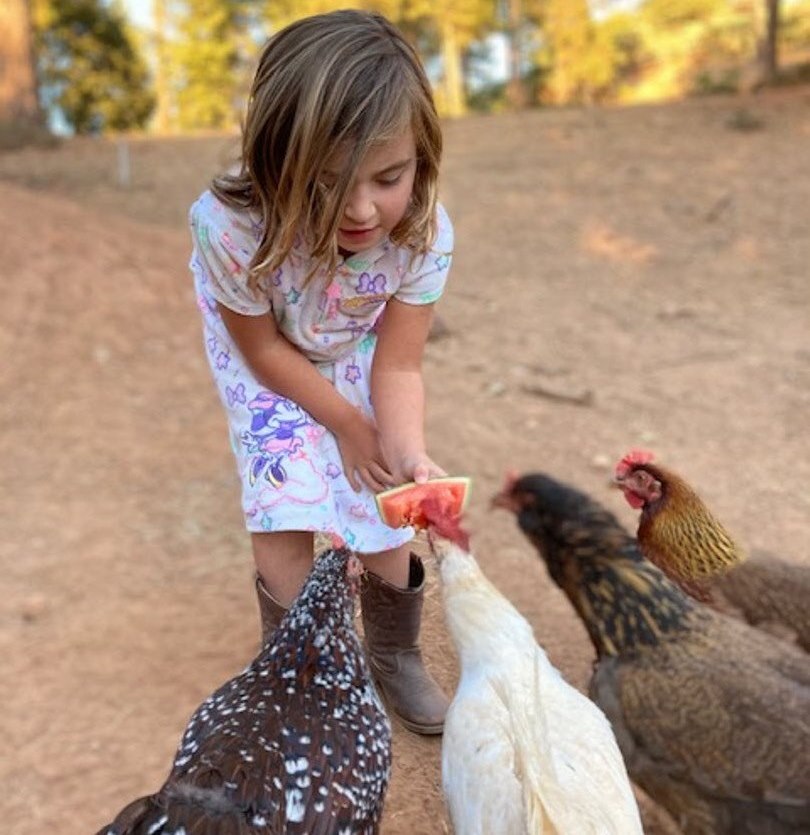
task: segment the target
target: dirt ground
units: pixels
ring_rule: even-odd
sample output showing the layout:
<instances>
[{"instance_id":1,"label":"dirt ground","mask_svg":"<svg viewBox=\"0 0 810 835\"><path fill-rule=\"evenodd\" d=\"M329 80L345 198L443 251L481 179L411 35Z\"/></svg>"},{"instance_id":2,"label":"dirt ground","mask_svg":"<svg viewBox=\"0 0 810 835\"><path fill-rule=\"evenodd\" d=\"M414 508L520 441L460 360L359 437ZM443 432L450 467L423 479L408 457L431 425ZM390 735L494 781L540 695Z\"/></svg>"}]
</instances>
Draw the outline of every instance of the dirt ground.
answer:
<instances>
[{"instance_id":1,"label":"dirt ground","mask_svg":"<svg viewBox=\"0 0 810 835\"><path fill-rule=\"evenodd\" d=\"M634 514L606 485L612 465L630 446L644 445L688 476L741 541L804 561L810 515L810 90L800 89L744 100L715 98L637 109L577 110L470 118L447 125L443 198L456 224L457 250L449 288L439 307L449 333L429 345L426 365L430 451L450 472L475 478L470 521L476 554L488 575L527 617L552 660L572 683L585 688L593 656L585 631L508 515L487 508L506 468L546 470L593 492L633 527ZM116 184L117 145L101 141L73 141L53 150L0 155L0 260L6 293L0 316L2 456L0 678L0 820L9 835L93 833L127 801L159 787L190 713L207 694L251 659L259 639L248 544L239 519L237 484L222 415L206 367L187 267L186 207L234 147L232 136L130 143L131 183ZM389 835L447 832L440 790L440 742L396 729L394 774L382 830ZM449 691L458 672L444 625L435 569L431 567L425 634L427 660ZM642 802L648 833L666 831L654 806Z\"/></svg>"}]
</instances>

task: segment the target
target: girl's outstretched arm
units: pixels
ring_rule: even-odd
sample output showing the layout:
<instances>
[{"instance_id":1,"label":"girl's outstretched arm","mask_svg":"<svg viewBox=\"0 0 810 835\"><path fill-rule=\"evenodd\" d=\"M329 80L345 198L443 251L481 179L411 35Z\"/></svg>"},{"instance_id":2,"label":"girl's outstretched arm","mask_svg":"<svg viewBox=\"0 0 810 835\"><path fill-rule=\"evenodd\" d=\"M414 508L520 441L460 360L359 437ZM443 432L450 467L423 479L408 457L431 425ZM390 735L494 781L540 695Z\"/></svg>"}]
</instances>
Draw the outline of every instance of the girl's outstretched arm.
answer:
<instances>
[{"instance_id":1,"label":"girl's outstretched arm","mask_svg":"<svg viewBox=\"0 0 810 835\"><path fill-rule=\"evenodd\" d=\"M395 483L383 457L376 428L358 409L348 402L299 350L280 333L271 313L255 316L239 314L218 303L219 311L227 329L258 381L272 391L295 402L336 436L347 478L355 490L359 490L361 481L374 491L379 491Z\"/></svg>"},{"instance_id":2,"label":"girl's outstretched arm","mask_svg":"<svg viewBox=\"0 0 810 835\"><path fill-rule=\"evenodd\" d=\"M389 299L379 329L372 369L371 394L382 450L394 480L398 483L410 480L421 481L446 473L427 456L424 437L424 415L425 403L422 373L422 360L433 315L433 304L413 305L394 299Z\"/></svg>"}]
</instances>

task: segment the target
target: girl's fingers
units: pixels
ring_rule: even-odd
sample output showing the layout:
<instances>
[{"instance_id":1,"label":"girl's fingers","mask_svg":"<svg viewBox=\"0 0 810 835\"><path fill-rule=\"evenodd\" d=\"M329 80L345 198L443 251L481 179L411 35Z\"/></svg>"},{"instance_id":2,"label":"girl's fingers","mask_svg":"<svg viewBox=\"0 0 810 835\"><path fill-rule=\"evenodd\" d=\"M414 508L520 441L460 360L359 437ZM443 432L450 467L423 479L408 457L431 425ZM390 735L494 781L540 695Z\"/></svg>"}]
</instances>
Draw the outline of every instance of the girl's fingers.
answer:
<instances>
[{"instance_id":1,"label":"girl's fingers","mask_svg":"<svg viewBox=\"0 0 810 835\"><path fill-rule=\"evenodd\" d=\"M384 485L384 488L395 486L397 482L390 471L385 468L382 464L375 462L371 462L368 466L368 472L380 483Z\"/></svg>"},{"instance_id":2,"label":"girl's fingers","mask_svg":"<svg viewBox=\"0 0 810 835\"><path fill-rule=\"evenodd\" d=\"M348 481L355 493L360 492L361 486L361 482L359 478L357 469L353 466L344 467L344 472Z\"/></svg>"},{"instance_id":3,"label":"girl's fingers","mask_svg":"<svg viewBox=\"0 0 810 835\"><path fill-rule=\"evenodd\" d=\"M417 484L425 483L428 479L430 475L430 468L425 464L420 464L415 467L413 474L413 479Z\"/></svg>"},{"instance_id":4,"label":"girl's fingers","mask_svg":"<svg viewBox=\"0 0 810 835\"><path fill-rule=\"evenodd\" d=\"M370 464L364 471L365 478L363 479L368 486L376 493L386 490L394 485L394 481L390 474L378 464Z\"/></svg>"}]
</instances>

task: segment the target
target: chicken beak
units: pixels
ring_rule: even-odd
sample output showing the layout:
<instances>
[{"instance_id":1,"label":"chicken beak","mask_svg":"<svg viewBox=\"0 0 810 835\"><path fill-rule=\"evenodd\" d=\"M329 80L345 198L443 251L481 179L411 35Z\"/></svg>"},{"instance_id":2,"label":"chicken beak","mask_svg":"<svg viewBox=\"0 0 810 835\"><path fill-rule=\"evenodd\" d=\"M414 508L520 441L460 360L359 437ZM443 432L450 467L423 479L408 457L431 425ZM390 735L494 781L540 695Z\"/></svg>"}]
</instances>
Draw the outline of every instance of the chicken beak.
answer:
<instances>
[{"instance_id":1,"label":"chicken beak","mask_svg":"<svg viewBox=\"0 0 810 835\"><path fill-rule=\"evenodd\" d=\"M516 514L522 509L522 505L518 498L511 493L507 493L503 491L494 495L490 501L490 509L501 508Z\"/></svg>"}]
</instances>

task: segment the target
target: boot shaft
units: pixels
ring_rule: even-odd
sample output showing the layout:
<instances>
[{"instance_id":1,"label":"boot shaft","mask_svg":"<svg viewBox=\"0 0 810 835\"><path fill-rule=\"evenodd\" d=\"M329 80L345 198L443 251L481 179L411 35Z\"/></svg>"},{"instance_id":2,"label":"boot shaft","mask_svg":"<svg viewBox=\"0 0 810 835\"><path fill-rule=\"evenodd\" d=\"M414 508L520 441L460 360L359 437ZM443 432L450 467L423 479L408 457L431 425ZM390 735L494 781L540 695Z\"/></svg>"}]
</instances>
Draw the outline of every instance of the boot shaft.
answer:
<instances>
[{"instance_id":1,"label":"boot shaft","mask_svg":"<svg viewBox=\"0 0 810 835\"><path fill-rule=\"evenodd\" d=\"M424 666L419 643L419 635L424 598L425 574L421 560L412 553L411 558L408 587L404 589L397 588L371 572L367 572L361 590L362 615L369 666L383 698L391 709L409 730L428 735L441 733L449 702L439 686Z\"/></svg>"},{"instance_id":2,"label":"boot shaft","mask_svg":"<svg viewBox=\"0 0 810 835\"><path fill-rule=\"evenodd\" d=\"M361 589L362 620L367 643L380 650L397 651L408 649L418 649L418 642L424 598L425 576L424 567L420 559L412 554L409 570L409 583L406 589L398 588L371 572L366 572Z\"/></svg>"}]
</instances>

